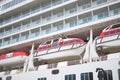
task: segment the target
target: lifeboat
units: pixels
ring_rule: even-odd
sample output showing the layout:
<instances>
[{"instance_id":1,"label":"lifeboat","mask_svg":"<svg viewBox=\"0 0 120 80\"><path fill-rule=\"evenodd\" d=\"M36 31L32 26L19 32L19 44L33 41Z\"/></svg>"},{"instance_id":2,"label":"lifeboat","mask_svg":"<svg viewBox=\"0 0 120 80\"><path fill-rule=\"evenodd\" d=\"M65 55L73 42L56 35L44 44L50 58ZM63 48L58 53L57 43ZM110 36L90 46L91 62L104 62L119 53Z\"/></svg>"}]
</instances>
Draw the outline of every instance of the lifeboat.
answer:
<instances>
[{"instance_id":1,"label":"lifeboat","mask_svg":"<svg viewBox=\"0 0 120 80\"><path fill-rule=\"evenodd\" d=\"M102 52L113 52L117 51L117 53L120 49L119 50L120 44L120 23L119 23L117 24L116 24L106 27L97 38L96 41L97 50L102 50Z\"/></svg>"},{"instance_id":2,"label":"lifeboat","mask_svg":"<svg viewBox=\"0 0 120 80\"><path fill-rule=\"evenodd\" d=\"M23 51L16 51L18 52L13 52L6 54L4 54L0 55L0 65L1 67L10 66L14 66L23 64L28 55L29 54Z\"/></svg>"},{"instance_id":3,"label":"lifeboat","mask_svg":"<svg viewBox=\"0 0 120 80\"><path fill-rule=\"evenodd\" d=\"M84 54L85 48L85 43L82 39L78 38L69 38L65 39L59 38L61 39L58 39L46 42L46 44L42 45L40 45L37 49L37 53L33 56L40 58L42 60L47 60L59 58L67 58L77 56L81 57L80 56L83 52Z\"/></svg>"}]
</instances>

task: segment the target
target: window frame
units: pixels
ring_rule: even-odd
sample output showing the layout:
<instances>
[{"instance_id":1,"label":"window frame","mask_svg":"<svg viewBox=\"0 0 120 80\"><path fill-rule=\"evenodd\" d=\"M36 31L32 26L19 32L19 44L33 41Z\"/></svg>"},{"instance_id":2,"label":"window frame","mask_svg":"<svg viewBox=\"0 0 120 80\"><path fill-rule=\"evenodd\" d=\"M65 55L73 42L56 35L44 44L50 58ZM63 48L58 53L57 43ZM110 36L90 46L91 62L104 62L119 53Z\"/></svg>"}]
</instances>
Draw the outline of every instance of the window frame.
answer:
<instances>
[{"instance_id":1,"label":"window frame","mask_svg":"<svg viewBox=\"0 0 120 80\"><path fill-rule=\"evenodd\" d=\"M118 69L118 80L120 80L120 69Z\"/></svg>"},{"instance_id":2,"label":"window frame","mask_svg":"<svg viewBox=\"0 0 120 80\"><path fill-rule=\"evenodd\" d=\"M63 80L76 80L76 74L67 74L69 75L65 75L65 79Z\"/></svg>"},{"instance_id":3,"label":"window frame","mask_svg":"<svg viewBox=\"0 0 120 80\"><path fill-rule=\"evenodd\" d=\"M93 72L84 72L86 73L81 73L80 76L80 80L93 80Z\"/></svg>"},{"instance_id":4,"label":"window frame","mask_svg":"<svg viewBox=\"0 0 120 80\"><path fill-rule=\"evenodd\" d=\"M41 77L43 78L39 78L36 80L47 80L47 78L45 77Z\"/></svg>"},{"instance_id":5,"label":"window frame","mask_svg":"<svg viewBox=\"0 0 120 80\"><path fill-rule=\"evenodd\" d=\"M105 70L106 75L107 79L108 80L113 80L113 75L112 70Z\"/></svg>"}]
</instances>

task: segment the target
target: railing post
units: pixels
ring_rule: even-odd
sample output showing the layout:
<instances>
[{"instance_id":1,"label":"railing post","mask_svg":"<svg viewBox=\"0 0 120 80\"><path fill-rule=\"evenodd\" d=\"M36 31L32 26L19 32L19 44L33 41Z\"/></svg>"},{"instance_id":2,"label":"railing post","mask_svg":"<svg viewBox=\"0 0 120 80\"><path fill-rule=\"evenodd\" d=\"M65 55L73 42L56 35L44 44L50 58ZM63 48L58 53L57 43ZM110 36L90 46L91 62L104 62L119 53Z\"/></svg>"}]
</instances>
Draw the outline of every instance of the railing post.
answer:
<instances>
[{"instance_id":1,"label":"railing post","mask_svg":"<svg viewBox=\"0 0 120 80\"><path fill-rule=\"evenodd\" d=\"M119 38L120 34L118 34L117 39Z\"/></svg>"},{"instance_id":2,"label":"railing post","mask_svg":"<svg viewBox=\"0 0 120 80\"><path fill-rule=\"evenodd\" d=\"M92 50L93 38L93 31L91 26L90 29L90 47L89 58L89 62L92 62Z\"/></svg>"}]
</instances>

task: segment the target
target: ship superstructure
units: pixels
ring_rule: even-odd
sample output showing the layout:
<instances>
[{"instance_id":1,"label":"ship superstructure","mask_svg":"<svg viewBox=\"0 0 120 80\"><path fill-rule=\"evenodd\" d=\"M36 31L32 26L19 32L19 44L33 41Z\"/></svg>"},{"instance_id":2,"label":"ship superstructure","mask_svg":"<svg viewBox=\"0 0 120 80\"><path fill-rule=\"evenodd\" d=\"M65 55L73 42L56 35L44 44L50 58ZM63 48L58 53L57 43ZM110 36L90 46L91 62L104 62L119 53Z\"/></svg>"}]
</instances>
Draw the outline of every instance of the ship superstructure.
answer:
<instances>
[{"instance_id":1,"label":"ship superstructure","mask_svg":"<svg viewBox=\"0 0 120 80\"><path fill-rule=\"evenodd\" d=\"M36 42L36 44L40 44L39 43L47 40L56 38L60 36L73 36L75 33L76 37L79 37L84 39L84 40L89 36L89 32L87 32L91 29L88 27L92 26L93 30L95 30L95 34L99 35L98 34L101 32L98 30L101 30L105 28L106 26L114 23L119 22L119 12L120 14L119 5L119 0L88 0L84 1L80 0L44 0L46 1L40 0L9 0L7 1L9 2L5 1L1 4L0 15L0 47L1 53L5 53L10 51L15 50L14 46L15 47L18 47L15 49L17 49L26 46L24 47L28 47L29 50L31 45L30 43L32 42ZM3 49L8 49L6 50Z\"/></svg>"},{"instance_id":2,"label":"ship superstructure","mask_svg":"<svg viewBox=\"0 0 120 80\"><path fill-rule=\"evenodd\" d=\"M28 79L37 80L52 80L56 79L61 80L92 80L96 79L107 80L120 80L120 68L119 70L120 62L119 57L120 52L119 43L117 44L117 40L119 42L119 30L118 32L120 26L118 25L118 29L113 30L107 29L111 27L105 28L108 26L113 26L120 23L120 0L1 0L0 3L0 59L3 65L0 68L0 80L15 80L19 77L19 80L24 80ZM13 65L14 62L12 56L13 57L20 61L21 64L15 62L18 65ZM5 64L2 60L6 59L10 65ZM114 64L109 68L110 63ZM99 75L100 71L103 75ZM25 76L31 76L29 78ZM109 42L114 41L111 43ZM31 48L32 45L32 50Z\"/></svg>"}]
</instances>

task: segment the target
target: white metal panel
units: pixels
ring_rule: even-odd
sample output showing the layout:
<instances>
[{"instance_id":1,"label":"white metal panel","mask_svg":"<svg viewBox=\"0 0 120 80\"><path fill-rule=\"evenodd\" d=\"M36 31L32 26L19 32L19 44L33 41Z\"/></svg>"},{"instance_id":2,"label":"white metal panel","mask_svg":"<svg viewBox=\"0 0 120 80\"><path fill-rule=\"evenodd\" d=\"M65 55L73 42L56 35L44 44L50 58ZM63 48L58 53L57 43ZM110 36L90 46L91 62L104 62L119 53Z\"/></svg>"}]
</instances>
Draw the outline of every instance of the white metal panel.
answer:
<instances>
[{"instance_id":1,"label":"white metal panel","mask_svg":"<svg viewBox=\"0 0 120 80\"><path fill-rule=\"evenodd\" d=\"M110 41L113 40L117 39L118 35L112 35L114 36L104 37L103 36L102 42Z\"/></svg>"},{"instance_id":2,"label":"white metal panel","mask_svg":"<svg viewBox=\"0 0 120 80\"><path fill-rule=\"evenodd\" d=\"M41 65L38 67L38 71L39 70L47 69L47 66L49 65Z\"/></svg>"}]
</instances>

